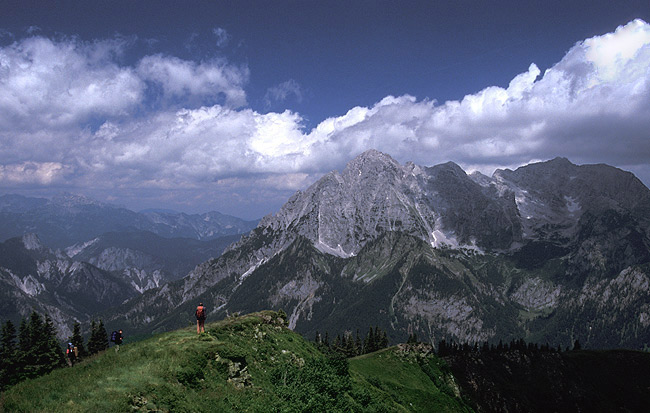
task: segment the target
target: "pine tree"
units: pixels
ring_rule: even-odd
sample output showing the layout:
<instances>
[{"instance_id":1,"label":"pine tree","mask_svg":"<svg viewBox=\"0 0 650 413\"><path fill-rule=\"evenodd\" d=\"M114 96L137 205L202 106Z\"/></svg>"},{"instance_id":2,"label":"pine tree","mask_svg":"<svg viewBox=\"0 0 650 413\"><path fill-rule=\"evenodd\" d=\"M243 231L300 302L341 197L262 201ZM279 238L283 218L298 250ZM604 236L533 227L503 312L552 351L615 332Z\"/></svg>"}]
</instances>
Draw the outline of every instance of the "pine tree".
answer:
<instances>
[{"instance_id":1,"label":"pine tree","mask_svg":"<svg viewBox=\"0 0 650 413\"><path fill-rule=\"evenodd\" d=\"M28 322L21 323L21 328L19 334L19 348L20 350L18 358L21 369L19 373L19 380L38 376L40 372L42 346L41 346L43 330L43 321L38 313L32 311Z\"/></svg>"},{"instance_id":2,"label":"pine tree","mask_svg":"<svg viewBox=\"0 0 650 413\"><path fill-rule=\"evenodd\" d=\"M384 329L383 331L381 331L379 343L379 348L387 348L389 343L387 335L387 333Z\"/></svg>"},{"instance_id":3,"label":"pine tree","mask_svg":"<svg viewBox=\"0 0 650 413\"><path fill-rule=\"evenodd\" d=\"M71 339L70 337L70 342L78 349L78 353L79 357L84 357L86 354L86 352L84 344L84 340L81 334L80 327L80 322L75 322L73 326L73 333Z\"/></svg>"},{"instance_id":4,"label":"pine tree","mask_svg":"<svg viewBox=\"0 0 650 413\"><path fill-rule=\"evenodd\" d=\"M375 326L374 335L374 339L373 337L374 343L374 347L373 351L376 351L380 349L381 347L381 339L382 341L381 331L379 327L377 326Z\"/></svg>"},{"instance_id":5,"label":"pine tree","mask_svg":"<svg viewBox=\"0 0 650 413\"><path fill-rule=\"evenodd\" d=\"M56 329L52 320L49 315L45 315L42 332L40 336L39 351L40 360L39 375L49 372L55 368L65 365L64 356L56 337Z\"/></svg>"},{"instance_id":6,"label":"pine tree","mask_svg":"<svg viewBox=\"0 0 650 413\"><path fill-rule=\"evenodd\" d=\"M100 318L99 324L97 328L98 342L97 340L98 344L99 351L101 351L105 350L109 348L109 345L108 336L102 320Z\"/></svg>"},{"instance_id":7,"label":"pine tree","mask_svg":"<svg viewBox=\"0 0 650 413\"><path fill-rule=\"evenodd\" d=\"M101 320L97 323L93 320L91 323L91 334L90 338L88 342L88 351L91 355L107 349L109 346L109 344L106 331L103 324L103 321Z\"/></svg>"},{"instance_id":8,"label":"pine tree","mask_svg":"<svg viewBox=\"0 0 650 413\"><path fill-rule=\"evenodd\" d=\"M364 351L363 349L364 354L370 353L376 351L376 348L375 333L372 327L370 327L365 339L364 344Z\"/></svg>"},{"instance_id":9,"label":"pine tree","mask_svg":"<svg viewBox=\"0 0 650 413\"><path fill-rule=\"evenodd\" d=\"M358 355L362 354L363 348L362 339L361 341L359 329L356 330L355 346L356 350L356 354L354 355Z\"/></svg>"},{"instance_id":10,"label":"pine tree","mask_svg":"<svg viewBox=\"0 0 650 413\"><path fill-rule=\"evenodd\" d=\"M91 324L90 335L87 345L88 345L88 354L91 355L98 353L96 342L97 336L96 329L97 331L97 326L94 320L91 320Z\"/></svg>"},{"instance_id":11,"label":"pine tree","mask_svg":"<svg viewBox=\"0 0 650 413\"><path fill-rule=\"evenodd\" d=\"M0 391L15 383L17 377L15 369L16 362L15 360L17 352L16 337L16 329L12 322L9 319L2 327L2 335L0 339Z\"/></svg>"},{"instance_id":12,"label":"pine tree","mask_svg":"<svg viewBox=\"0 0 650 413\"><path fill-rule=\"evenodd\" d=\"M64 361L62 352L56 338L56 331L53 322L50 317L46 315L44 319L37 313L33 310L28 322L23 319L20 326L18 342L18 352L16 358L17 365L15 369L18 380L35 377L45 374L58 367L62 366Z\"/></svg>"},{"instance_id":13,"label":"pine tree","mask_svg":"<svg viewBox=\"0 0 650 413\"><path fill-rule=\"evenodd\" d=\"M17 352L15 360L15 372L17 380L23 380L27 364L27 354L30 348L29 329L27 321L23 318L21 322L19 327Z\"/></svg>"},{"instance_id":14,"label":"pine tree","mask_svg":"<svg viewBox=\"0 0 650 413\"><path fill-rule=\"evenodd\" d=\"M344 353L348 358L356 356L357 352L357 347L356 349L355 341L352 336L351 334L346 334L346 339L344 349Z\"/></svg>"},{"instance_id":15,"label":"pine tree","mask_svg":"<svg viewBox=\"0 0 650 413\"><path fill-rule=\"evenodd\" d=\"M337 335L332 346L332 349L337 352L340 350L341 346L341 338L340 334L337 334Z\"/></svg>"}]
</instances>

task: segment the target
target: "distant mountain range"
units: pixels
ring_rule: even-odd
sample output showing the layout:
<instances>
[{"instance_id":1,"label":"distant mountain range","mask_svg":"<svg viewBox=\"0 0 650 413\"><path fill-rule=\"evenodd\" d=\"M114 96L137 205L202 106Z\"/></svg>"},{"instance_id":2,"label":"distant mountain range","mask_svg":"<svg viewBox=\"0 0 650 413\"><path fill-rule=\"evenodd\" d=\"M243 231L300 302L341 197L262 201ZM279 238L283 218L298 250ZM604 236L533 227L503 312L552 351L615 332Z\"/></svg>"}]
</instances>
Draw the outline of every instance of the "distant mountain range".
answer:
<instances>
[{"instance_id":1,"label":"distant mountain range","mask_svg":"<svg viewBox=\"0 0 650 413\"><path fill-rule=\"evenodd\" d=\"M213 212L200 215L191 215L169 211L146 211L139 213L71 194L64 194L51 200L13 195L0 196L0 238L5 239L0 245L0 319L11 319L16 322L34 309L42 313L49 313L56 323L61 337L66 337L75 320L83 321L128 299L187 275L196 265L220 255L224 249L254 227L256 223Z\"/></svg>"},{"instance_id":2,"label":"distant mountain range","mask_svg":"<svg viewBox=\"0 0 650 413\"><path fill-rule=\"evenodd\" d=\"M22 236L27 233L35 233L45 245L54 248L65 248L74 244L86 242L108 232L132 232L147 231L162 237L171 238L189 238L197 240L210 240L225 236L247 233L257 225L257 221L247 221L216 212L192 215L164 210L149 210L138 213L124 208L104 203L82 196L70 194L62 194L51 199L25 197L20 195L11 194L0 196L0 241Z\"/></svg>"},{"instance_id":3,"label":"distant mountain range","mask_svg":"<svg viewBox=\"0 0 650 413\"><path fill-rule=\"evenodd\" d=\"M518 338L565 347L578 337L585 347L642 347L650 343L650 191L632 174L607 165L575 165L563 158L529 165L514 170L498 170L490 177L477 173L468 175L454 162L425 168L411 163L401 165L383 152L368 151L351 161L343 171L329 173L305 191L294 194L277 214L265 217L252 232L219 256L197 267L184 278L144 294L107 313L108 322L137 331L161 331L191 322L192 308L200 300L209 305L211 318L219 318L230 312L283 308L289 315L289 325L304 334L362 329L371 324L387 330L393 341L403 341L411 333L434 343L443 338L472 342Z\"/></svg>"},{"instance_id":4,"label":"distant mountain range","mask_svg":"<svg viewBox=\"0 0 650 413\"><path fill-rule=\"evenodd\" d=\"M27 317L32 310L49 314L57 324L61 338L69 336L74 320L82 321L118 305L128 299L182 277L200 263L221 254L226 247L240 238L238 234L205 241L182 238L163 238L148 232L127 232L123 233L108 233L82 244L56 251L44 246L35 234L28 234L8 240L0 244L0 319L18 322L21 317Z\"/></svg>"}]
</instances>

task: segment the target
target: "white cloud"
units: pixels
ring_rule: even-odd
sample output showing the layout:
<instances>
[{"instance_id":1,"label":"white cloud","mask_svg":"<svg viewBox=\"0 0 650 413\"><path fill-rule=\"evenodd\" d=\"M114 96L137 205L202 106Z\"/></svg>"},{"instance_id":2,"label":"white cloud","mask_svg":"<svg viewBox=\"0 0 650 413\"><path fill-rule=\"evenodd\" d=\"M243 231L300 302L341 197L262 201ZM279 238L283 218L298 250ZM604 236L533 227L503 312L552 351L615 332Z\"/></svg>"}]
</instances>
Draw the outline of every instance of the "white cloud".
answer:
<instances>
[{"instance_id":1,"label":"white cloud","mask_svg":"<svg viewBox=\"0 0 650 413\"><path fill-rule=\"evenodd\" d=\"M246 97L243 87L248 79L248 68L232 66L225 61L217 60L198 63L167 56L157 55L143 57L135 68L119 64L120 57L128 46L128 41L121 38L91 42L84 42L74 38L68 38L57 41L35 35L0 48L0 111L3 115L0 119L0 131L25 130L35 131L65 128L77 128L90 121L112 118L128 118L134 109L146 104L146 96L158 88L169 105L177 105L180 100L186 104L223 101L226 105L238 107L246 104Z\"/></svg>"},{"instance_id":2,"label":"white cloud","mask_svg":"<svg viewBox=\"0 0 650 413\"><path fill-rule=\"evenodd\" d=\"M542 73L534 63L514 78L506 88L491 86L457 101L439 103L410 96L388 96L371 107L354 107L342 116L327 118L311 131L304 130L302 116L292 111L261 113L243 107L248 71L223 61L191 62L163 55L146 56L134 67L120 66L114 57L125 47L119 42L80 43L74 40L56 42L42 38L30 38L0 50L0 156L4 161L2 182L17 182L22 172L33 184L64 181L78 187L106 188L115 193L173 192L188 202L212 199L218 194L242 205L266 200L276 206L293 190L306 186L321 174L344 166L353 156L372 147L405 161L428 165L452 160L469 169L490 173L497 167L509 167L561 155L577 162L605 162L648 174L650 167L650 25L637 19L611 33L576 43L557 64ZM163 107L134 119L127 112L141 104L153 83L165 99L191 102L194 97L204 105ZM302 96L300 86L289 81L268 92L271 99L280 100ZM81 126L86 118L99 116L102 120L94 132ZM221 104L213 104L220 94L224 96ZM650 182L650 175L640 177Z\"/></svg>"},{"instance_id":3,"label":"white cloud","mask_svg":"<svg viewBox=\"0 0 650 413\"><path fill-rule=\"evenodd\" d=\"M299 83L292 79L286 81L268 89L265 95L265 102L268 109L276 103L280 103L285 102L288 98L293 97L297 103L301 103L303 99L303 92Z\"/></svg>"},{"instance_id":4,"label":"white cloud","mask_svg":"<svg viewBox=\"0 0 650 413\"><path fill-rule=\"evenodd\" d=\"M246 104L246 96L242 87L248 80L248 69L231 66L224 61L215 60L207 62L197 63L163 55L145 56L138 65L137 70L142 79L152 81L161 86L165 97L170 100L175 99L190 100L195 97L216 99L222 93L225 97L225 102L227 106L239 107Z\"/></svg>"},{"instance_id":5,"label":"white cloud","mask_svg":"<svg viewBox=\"0 0 650 413\"><path fill-rule=\"evenodd\" d=\"M25 162L18 164L0 165L0 185L12 187L35 184L42 185L49 185L55 183L60 183L66 173L70 172L68 167L57 162L46 162L42 163L34 162Z\"/></svg>"},{"instance_id":6,"label":"white cloud","mask_svg":"<svg viewBox=\"0 0 650 413\"><path fill-rule=\"evenodd\" d=\"M57 42L41 37L32 37L0 49L0 111L3 115L0 119L0 130L24 129L28 130L68 127L85 121L92 116L113 116L122 114L141 101L144 85L131 68L121 67L114 62L114 57L121 52L124 45L120 40L88 43L71 40Z\"/></svg>"},{"instance_id":7,"label":"white cloud","mask_svg":"<svg viewBox=\"0 0 650 413\"><path fill-rule=\"evenodd\" d=\"M326 157L343 160L369 147L373 147L391 154L403 161L408 160L428 164L452 160L476 168L483 164L486 172L495 165L520 164L534 158L548 158L558 155L568 156L576 161L621 163L633 159L638 163L647 163L650 158L650 37L650 25L637 19L609 34L588 39L575 45L562 60L542 75L536 64L531 64L527 71L515 77L507 88L488 87L459 101L448 101L441 105L428 101L419 101L409 96L386 98L371 108L355 108L343 116L325 120L310 135L320 135L319 139L309 140L324 142Z\"/></svg>"}]
</instances>

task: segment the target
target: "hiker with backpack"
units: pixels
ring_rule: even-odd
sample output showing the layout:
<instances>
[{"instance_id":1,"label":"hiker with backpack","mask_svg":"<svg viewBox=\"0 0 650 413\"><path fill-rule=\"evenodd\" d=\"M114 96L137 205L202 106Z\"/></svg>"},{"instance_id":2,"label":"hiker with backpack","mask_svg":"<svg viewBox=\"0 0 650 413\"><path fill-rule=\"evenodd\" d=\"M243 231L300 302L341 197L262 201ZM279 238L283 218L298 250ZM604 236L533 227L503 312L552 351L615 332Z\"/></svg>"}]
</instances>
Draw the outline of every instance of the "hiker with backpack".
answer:
<instances>
[{"instance_id":1,"label":"hiker with backpack","mask_svg":"<svg viewBox=\"0 0 650 413\"><path fill-rule=\"evenodd\" d=\"M197 321L197 334L199 334L205 332L204 329L204 325L206 317L206 313L205 306L204 308L202 301L197 308L195 314Z\"/></svg>"},{"instance_id":2,"label":"hiker with backpack","mask_svg":"<svg viewBox=\"0 0 650 413\"><path fill-rule=\"evenodd\" d=\"M111 334L111 341L115 343L115 350L116 354L119 350L119 347L123 340L123 332L121 329L118 331L113 331Z\"/></svg>"},{"instance_id":3,"label":"hiker with backpack","mask_svg":"<svg viewBox=\"0 0 650 413\"><path fill-rule=\"evenodd\" d=\"M69 342L67 347L66 350L67 361L69 366L72 367L74 364L77 358L78 353L78 349L70 342Z\"/></svg>"}]
</instances>

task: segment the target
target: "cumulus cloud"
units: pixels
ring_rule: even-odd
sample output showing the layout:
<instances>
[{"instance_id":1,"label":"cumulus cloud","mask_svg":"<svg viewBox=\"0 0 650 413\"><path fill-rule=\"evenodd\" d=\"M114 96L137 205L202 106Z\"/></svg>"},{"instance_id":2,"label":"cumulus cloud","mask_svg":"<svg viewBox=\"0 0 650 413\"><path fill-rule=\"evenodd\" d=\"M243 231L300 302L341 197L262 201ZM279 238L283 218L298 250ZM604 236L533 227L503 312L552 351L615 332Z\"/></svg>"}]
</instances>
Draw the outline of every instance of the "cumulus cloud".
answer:
<instances>
[{"instance_id":1,"label":"cumulus cloud","mask_svg":"<svg viewBox=\"0 0 650 413\"><path fill-rule=\"evenodd\" d=\"M162 88L163 96L170 101L177 99L189 101L197 97L201 99L208 98L217 99L219 95L225 96L225 105L239 107L246 103L246 96L242 86L248 81L248 70L244 68L233 67L224 61L216 60L199 63L192 62L173 57L158 55L144 57L138 65L137 72L142 79L154 82Z\"/></svg>"},{"instance_id":2,"label":"cumulus cloud","mask_svg":"<svg viewBox=\"0 0 650 413\"><path fill-rule=\"evenodd\" d=\"M72 40L56 42L42 37L32 37L0 49L0 111L4 114L0 119L0 130L40 130L73 126L85 121L92 116L112 116L123 114L141 101L144 83L131 68L121 67L114 62L115 57L125 45L121 40L88 43Z\"/></svg>"},{"instance_id":3,"label":"cumulus cloud","mask_svg":"<svg viewBox=\"0 0 650 413\"><path fill-rule=\"evenodd\" d=\"M157 55L143 57L135 67L120 65L119 60L129 42L120 38L86 43L75 38L56 40L35 36L15 42L8 46L0 48L0 111L3 115L0 119L0 130L26 130L37 131L76 127L90 120L127 117L133 110L146 104L146 96L159 92L170 103L180 100L186 103L212 101L223 101L225 105L238 107L245 104L246 98L243 86L248 81L248 70L244 67L236 67L224 61L216 60L198 63L186 61L173 57Z\"/></svg>"},{"instance_id":4,"label":"cumulus cloud","mask_svg":"<svg viewBox=\"0 0 650 413\"><path fill-rule=\"evenodd\" d=\"M303 92L299 83L292 79L286 81L268 89L265 95L265 102L268 109L276 103L280 103L285 102L288 98L293 97L297 103L301 103L303 98Z\"/></svg>"},{"instance_id":5,"label":"cumulus cloud","mask_svg":"<svg viewBox=\"0 0 650 413\"><path fill-rule=\"evenodd\" d=\"M574 45L558 63L543 72L533 63L505 88L491 86L458 100L441 103L408 96L388 96L370 107L354 107L342 115L326 119L310 131L305 129L300 114L292 111L261 113L244 106L248 71L222 61L192 62L161 55L145 56L134 67L122 66L114 58L124 46L119 41L82 43L73 40L57 42L38 37L17 42L0 50L0 151L4 163L0 174L0 182L18 182L18 176L43 185L63 179L72 185L110 188L112 192L178 194L178 202L202 202L224 196L237 206L261 201L277 208L293 190L305 187L327 171L340 168L355 155L373 147L399 159L429 165L452 160L469 169L491 174L496 167L514 167L534 160L565 156L578 163L605 162L639 172L646 183L650 182L650 25L637 19L611 33L584 40ZM153 87L163 100L179 99L188 104L163 106L134 119L127 112L142 104ZM300 85L290 80L267 91L269 102L302 97ZM85 119L101 117L97 129L81 127ZM202 104L190 105L194 96Z\"/></svg>"},{"instance_id":6,"label":"cumulus cloud","mask_svg":"<svg viewBox=\"0 0 650 413\"><path fill-rule=\"evenodd\" d=\"M488 87L459 101L449 101L439 105L431 101L418 101L410 96L388 97L369 108L354 108L345 115L325 120L309 135L321 135L316 141L323 142L328 157L351 155L370 147L385 151L402 160L411 160L426 164L451 160L486 171L494 165L518 165L534 159L545 159L559 155L583 162L607 162L617 165L647 164L650 156L650 25L640 20L635 20L611 33L577 43L560 62L542 73L535 64L513 79L507 88Z\"/></svg>"},{"instance_id":7,"label":"cumulus cloud","mask_svg":"<svg viewBox=\"0 0 650 413\"><path fill-rule=\"evenodd\" d=\"M5 185L10 186L20 186L36 184L39 185L50 185L54 183L60 183L66 174L70 172L68 167L57 162L46 162L42 163L32 162L25 162L18 164L0 165L0 182Z\"/></svg>"}]
</instances>

